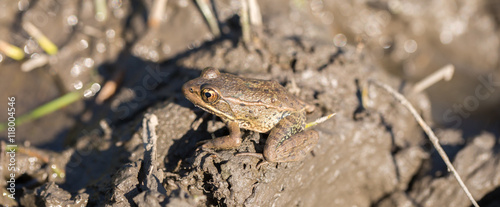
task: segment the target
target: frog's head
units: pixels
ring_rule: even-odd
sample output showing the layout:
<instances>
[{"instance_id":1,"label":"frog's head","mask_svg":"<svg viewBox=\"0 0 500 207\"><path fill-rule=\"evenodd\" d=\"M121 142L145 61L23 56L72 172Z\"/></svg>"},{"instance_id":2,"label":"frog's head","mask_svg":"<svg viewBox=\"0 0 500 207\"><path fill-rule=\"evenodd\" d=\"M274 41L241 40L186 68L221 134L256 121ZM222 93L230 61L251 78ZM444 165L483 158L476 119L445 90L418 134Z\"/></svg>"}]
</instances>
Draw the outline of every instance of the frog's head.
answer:
<instances>
[{"instance_id":1,"label":"frog's head","mask_svg":"<svg viewBox=\"0 0 500 207\"><path fill-rule=\"evenodd\" d=\"M184 96L196 106L208 112L216 115L224 119L234 119L234 115L229 104L228 104L220 90L224 83L221 73L216 69L211 67L207 67L202 71L201 76L195 79L191 80L187 82L183 85L182 89Z\"/></svg>"}]
</instances>

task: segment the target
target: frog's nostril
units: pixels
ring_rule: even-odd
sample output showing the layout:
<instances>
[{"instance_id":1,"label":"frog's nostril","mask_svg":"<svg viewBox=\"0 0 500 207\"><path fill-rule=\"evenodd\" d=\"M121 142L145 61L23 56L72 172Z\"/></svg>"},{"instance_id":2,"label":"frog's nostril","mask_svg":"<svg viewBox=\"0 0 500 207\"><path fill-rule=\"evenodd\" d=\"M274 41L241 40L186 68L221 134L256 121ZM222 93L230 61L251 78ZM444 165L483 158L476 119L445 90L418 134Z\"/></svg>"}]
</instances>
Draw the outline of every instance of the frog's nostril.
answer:
<instances>
[{"instance_id":1,"label":"frog's nostril","mask_svg":"<svg viewBox=\"0 0 500 207\"><path fill-rule=\"evenodd\" d=\"M190 87L189 90L189 92L193 93L194 91L192 87Z\"/></svg>"}]
</instances>

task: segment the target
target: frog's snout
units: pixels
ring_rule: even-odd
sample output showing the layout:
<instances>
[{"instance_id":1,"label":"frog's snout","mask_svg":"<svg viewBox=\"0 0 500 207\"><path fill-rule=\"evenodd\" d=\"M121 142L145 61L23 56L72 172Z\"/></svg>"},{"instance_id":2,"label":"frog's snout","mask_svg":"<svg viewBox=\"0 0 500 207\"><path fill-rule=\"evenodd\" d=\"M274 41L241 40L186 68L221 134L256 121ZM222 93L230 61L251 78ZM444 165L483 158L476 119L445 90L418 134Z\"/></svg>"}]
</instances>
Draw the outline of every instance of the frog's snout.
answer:
<instances>
[{"instance_id":1,"label":"frog's snout","mask_svg":"<svg viewBox=\"0 0 500 207\"><path fill-rule=\"evenodd\" d=\"M190 81L186 83L182 86L182 92L186 98L192 102L196 100L199 95L199 89L197 85L192 83L194 82Z\"/></svg>"},{"instance_id":2,"label":"frog's snout","mask_svg":"<svg viewBox=\"0 0 500 207\"><path fill-rule=\"evenodd\" d=\"M194 91L193 86L190 84L187 83L183 85L182 90L183 94L186 96L193 93Z\"/></svg>"}]
</instances>

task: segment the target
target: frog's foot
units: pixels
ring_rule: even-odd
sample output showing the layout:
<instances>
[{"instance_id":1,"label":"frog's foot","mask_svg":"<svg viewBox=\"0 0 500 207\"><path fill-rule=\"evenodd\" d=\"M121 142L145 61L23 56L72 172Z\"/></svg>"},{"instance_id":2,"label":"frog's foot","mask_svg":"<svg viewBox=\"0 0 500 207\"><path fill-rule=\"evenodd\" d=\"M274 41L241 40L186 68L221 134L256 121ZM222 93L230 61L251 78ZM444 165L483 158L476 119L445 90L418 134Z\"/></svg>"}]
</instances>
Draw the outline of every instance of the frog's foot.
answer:
<instances>
[{"instance_id":1,"label":"frog's foot","mask_svg":"<svg viewBox=\"0 0 500 207\"><path fill-rule=\"evenodd\" d=\"M204 149L232 149L237 147L241 145L242 140L241 137L233 137L230 135L226 135L228 136L219 137L214 139L201 141L196 144L201 144L203 150Z\"/></svg>"},{"instance_id":2,"label":"frog's foot","mask_svg":"<svg viewBox=\"0 0 500 207\"><path fill-rule=\"evenodd\" d=\"M236 122L228 122L227 124L230 134L226 136L220 137L214 139L201 141L196 144L200 144L202 145L202 149L230 149L235 148L241 145L242 141L241 134L239 126Z\"/></svg>"}]
</instances>

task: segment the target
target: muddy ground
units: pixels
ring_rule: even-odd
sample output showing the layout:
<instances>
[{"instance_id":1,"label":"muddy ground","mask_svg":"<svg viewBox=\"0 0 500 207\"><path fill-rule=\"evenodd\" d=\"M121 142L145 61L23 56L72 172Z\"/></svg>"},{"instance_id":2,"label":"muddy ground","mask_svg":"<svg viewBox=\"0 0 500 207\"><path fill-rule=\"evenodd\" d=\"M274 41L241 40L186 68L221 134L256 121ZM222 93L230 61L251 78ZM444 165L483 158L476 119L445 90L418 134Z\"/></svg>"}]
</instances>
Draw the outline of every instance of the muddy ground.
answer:
<instances>
[{"instance_id":1,"label":"muddy ground","mask_svg":"<svg viewBox=\"0 0 500 207\"><path fill-rule=\"evenodd\" d=\"M2 39L24 46L27 54L44 53L20 27L22 21L32 21L60 47L60 52L44 67L26 73L19 70L21 64L2 56L1 86L8 89L1 97L16 96L20 115L75 89L76 84L81 83L86 87L97 81L101 86L107 81L121 75L120 87L112 97L101 104L96 103L96 96L90 96L40 119L18 126L16 163L17 167L15 200L2 195L0 203L5 206L342 206L471 206L461 188L449 173L425 134L408 111L384 91L368 85L369 79L390 85L405 95L433 128L458 171L481 206L500 206L500 188L498 130L498 84L494 81L484 87L491 90L488 99L481 100L479 109L466 111L470 116L454 111L453 117L461 118L458 127L455 119L447 120L442 114L471 95L456 88L477 88L477 80L441 85L425 93L412 94L413 80L422 78L420 68L435 66L443 62L457 64L459 81L468 76L496 77L498 45L488 44L496 52L491 59L491 48L475 51L458 51L456 44L432 44L433 30L424 38L413 38L419 42L417 53L411 49L412 41L399 44L401 37L413 33L404 29L408 19L427 22L432 29L434 17L415 18L416 11L426 11L425 7L413 2L414 10L406 10L411 1L403 1L396 10L392 1L346 3L329 1L260 1L264 26L255 29L251 45L244 45L241 40L237 1L217 1L215 6L223 35L217 38L212 35L194 2L181 0L168 2L166 17L158 29L148 29L146 19L152 1L109 1L109 18L101 23L94 18L92 1L67 1L42 0L38 1L3 2ZM316 110L307 116L309 121L336 112L333 118L312 128L320 133L320 141L311 153L301 162L260 164L262 160L249 156L235 156L242 152L262 152L267 135L243 130L243 144L234 150L204 151L196 145L200 141L225 135L229 132L219 118L205 113L184 98L180 89L183 83L200 75L201 69L211 65L225 72L247 77L276 80L301 99L316 106ZM373 33L358 34L356 27L372 14L386 22L384 33L394 34L391 47L381 52L373 46ZM473 7L471 22L481 20L499 26L494 3L478 0L480 7ZM145 117L157 116L155 154L145 143ZM7 145L2 143L2 186L6 186L9 179ZM477 37L499 34L494 28L480 28ZM467 52L473 53L486 60L459 61ZM443 55L434 62L435 54L428 51L441 51ZM435 11L439 5L431 4L429 11ZM467 8L471 5L458 4L457 8ZM344 11L360 11L349 16ZM75 15L79 21L75 25L71 15ZM444 7L444 11L463 11ZM450 18L457 13L446 13Z\"/></svg>"}]
</instances>

